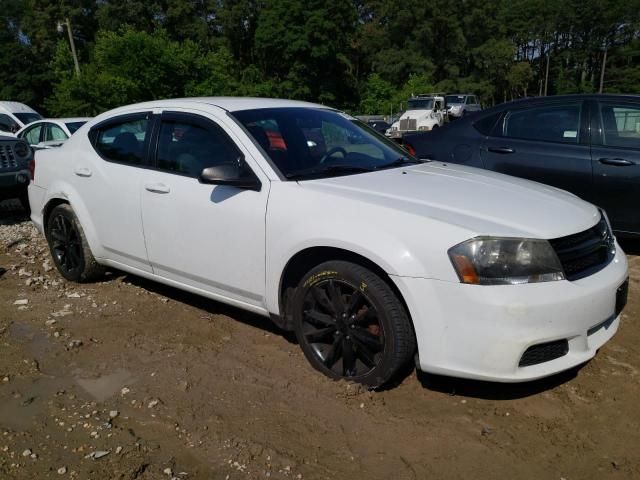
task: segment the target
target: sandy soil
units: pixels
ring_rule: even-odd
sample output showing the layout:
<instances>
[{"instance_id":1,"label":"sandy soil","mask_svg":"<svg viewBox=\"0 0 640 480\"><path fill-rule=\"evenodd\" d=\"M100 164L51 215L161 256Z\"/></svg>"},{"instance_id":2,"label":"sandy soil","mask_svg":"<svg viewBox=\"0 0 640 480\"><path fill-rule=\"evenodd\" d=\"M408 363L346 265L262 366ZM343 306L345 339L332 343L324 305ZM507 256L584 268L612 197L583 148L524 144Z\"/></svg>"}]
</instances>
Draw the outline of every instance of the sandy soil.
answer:
<instances>
[{"instance_id":1,"label":"sandy soil","mask_svg":"<svg viewBox=\"0 0 640 480\"><path fill-rule=\"evenodd\" d=\"M52 267L46 246L22 213L0 203L0 268L0 326L0 478L154 479L158 478L215 479L388 479L465 478L572 479L640 478L640 257L628 255L632 266L629 302L618 334L593 360L580 368L536 383L502 385L431 376L410 370L400 384L381 392L370 392L349 384L325 379L308 365L291 335L284 335L263 318L114 271L100 283L81 285L65 283ZM638 246L629 243L628 250L640 253Z\"/></svg>"}]
</instances>

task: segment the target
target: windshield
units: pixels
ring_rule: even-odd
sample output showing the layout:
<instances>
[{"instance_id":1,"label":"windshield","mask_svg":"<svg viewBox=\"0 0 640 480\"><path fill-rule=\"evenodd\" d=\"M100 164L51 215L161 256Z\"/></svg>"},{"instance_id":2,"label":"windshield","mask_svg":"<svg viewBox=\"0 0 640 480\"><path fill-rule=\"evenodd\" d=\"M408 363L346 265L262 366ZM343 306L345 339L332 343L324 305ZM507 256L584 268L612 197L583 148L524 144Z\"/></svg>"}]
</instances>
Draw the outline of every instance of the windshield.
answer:
<instances>
[{"instance_id":1,"label":"windshield","mask_svg":"<svg viewBox=\"0 0 640 480\"><path fill-rule=\"evenodd\" d=\"M80 127L86 123L86 121L80 121L76 122L71 122L65 123L66 126L70 133L71 134L73 135Z\"/></svg>"},{"instance_id":2,"label":"windshield","mask_svg":"<svg viewBox=\"0 0 640 480\"><path fill-rule=\"evenodd\" d=\"M298 180L359 173L419 162L400 147L361 122L341 113L329 110L309 108L275 108L233 112L232 114L245 128L266 153L285 178Z\"/></svg>"},{"instance_id":3,"label":"windshield","mask_svg":"<svg viewBox=\"0 0 640 480\"><path fill-rule=\"evenodd\" d=\"M462 95L449 95L445 97L445 101L446 105L450 105L463 104L466 98Z\"/></svg>"},{"instance_id":4,"label":"windshield","mask_svg":"<svg viewBox=\"0 0 640 480\"><path fill-rule=\"evenodd\" d=\"M36 113L27 113L21 112L23 113L13 113L13 115L17 118L25 125L35 121L43 119L42 118L42 116Z\"/></svg>"},{"instance_id":5,"label":"windshield","mask_svg":"<svg viewBox=\"0 0 640 480\"><path fill-rule=\"evenodd\" d=\"M433 107L433 99L412 99L408 101L408 105L407 110L431 110Z\"/></svg>"}]
</instances>

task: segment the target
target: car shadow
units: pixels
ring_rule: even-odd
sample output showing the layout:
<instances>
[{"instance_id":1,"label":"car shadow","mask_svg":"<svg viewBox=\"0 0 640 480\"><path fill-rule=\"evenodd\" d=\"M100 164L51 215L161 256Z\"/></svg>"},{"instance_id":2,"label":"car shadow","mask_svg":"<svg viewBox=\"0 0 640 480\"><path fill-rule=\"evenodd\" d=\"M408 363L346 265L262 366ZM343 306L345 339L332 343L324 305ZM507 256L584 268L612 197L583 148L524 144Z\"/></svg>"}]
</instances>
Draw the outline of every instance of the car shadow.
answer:
<instances>
[{"instance_id":1,"label":"car shadow","mask_svg":"<svg viewBox=\"0 0 640 480\"><path fill-rule=\"evenodd\" d=\"M23 208L18 200L5 200L0 202L0 225L15 225L30 220L28 212Z\"/></svg>"},{"instance_id":2,"label":"car shadow","mask_svg":"<svg viewBox=\"0 0 640 480\"><path fill-rule=\"evenodd\" d=\"M618 237L617 239L624 252L629 255L640 255L640 238L631 237L625 238Z\"/></svg>"},{"instance_id":3,"label":"car shadow","mask_svg":"<svg viewBox=\"0 0 640 480\"><path fill-rule=\"evenodd\" d=\"M232 306L195 294L134 275L113 270L111 274L115 277L119 277L124 282L128 282L135 286L166 297L174 301L189 305L215 315L224 315L255 328L263 330L272 334L281 336L290 343L297 344L295 334L281 329L272 322L269 318Z\"/></svg>"},{"instance_id":4,"label":"car shadow","mask_svg":"<svg viewBox=\"0 0 640 480\"><path fill-rule=\"evenodd\" d=\"M457 378L426 373L417 370L417 377L423 388L436 392L488 400L510 400L524 398L553 389L575 378L580 370L587 363L584 363L563 372L537 380L515 383L503 383Z\"/></svg>"}]
</instances>

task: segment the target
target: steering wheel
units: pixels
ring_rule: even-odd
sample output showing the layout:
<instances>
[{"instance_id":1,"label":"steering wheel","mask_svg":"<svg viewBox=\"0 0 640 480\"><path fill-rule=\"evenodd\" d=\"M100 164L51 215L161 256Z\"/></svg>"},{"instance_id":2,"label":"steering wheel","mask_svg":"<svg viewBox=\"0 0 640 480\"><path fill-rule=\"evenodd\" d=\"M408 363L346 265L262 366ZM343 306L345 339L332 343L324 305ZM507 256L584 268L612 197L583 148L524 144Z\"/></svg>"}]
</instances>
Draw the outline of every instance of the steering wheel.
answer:
<instances>
[{"instance_id":1,"label":"steering wheel","mask_svg":"<svg viewBox=\"0 0 640 480\"><path fill-rule=\"evenodd\" d=\"M343 148L339 146L337 146L332 148L323 155L319 162L321 164L323 163L335 154L340 152L345 158L347 155L347 151Z\"/></svg>"}]
</instances>

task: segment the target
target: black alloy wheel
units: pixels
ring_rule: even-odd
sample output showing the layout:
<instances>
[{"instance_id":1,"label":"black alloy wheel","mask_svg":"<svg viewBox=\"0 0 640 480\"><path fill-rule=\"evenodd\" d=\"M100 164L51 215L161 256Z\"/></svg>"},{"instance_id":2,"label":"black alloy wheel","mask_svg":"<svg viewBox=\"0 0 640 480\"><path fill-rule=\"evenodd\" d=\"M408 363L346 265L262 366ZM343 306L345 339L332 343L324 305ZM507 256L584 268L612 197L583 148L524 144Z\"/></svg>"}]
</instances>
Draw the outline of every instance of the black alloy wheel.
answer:
<instances>
[{"instance_id":1,"label":"black alloy wheel","mask_svg":"<svg viewBox=\"0 0 640 480\"><path fill-rule=\"evenodd\" d=\"M94 258L80 223L73 210L69 204L61 204L53 208L46 221L46 227L45 234L54 263L60 273L65 279L77 282L83 282L95 280L104 274L104 269Z\"/></svg>"},{"instance_id":2,"label":"black alloy wheel","mask_svg":"<svg viewBox=\"0 0 640 480\"><path fill-rule=\"evenodd\" d=\"M68 275L72 275L77 272L82 270L83 266L83 259L80 235L75 226L68 217L61 213L50 219L50 225L49 233L51 244L51 249L56 265Z\"/></svg>"},{"instance_id":3,"label":"black alloy wheel","mask_svg":"<svg viewBox=\"0 0 640 480\"><path fill-rule=\"evenodd\" d=\"M304 301L302 333L304 339L324 366L336 375L347 378L367 375L380 363L384 345L384 331L372 302L357 287L342 280L330 279L314 284L309 290Z\"/></svg>"},{"instance_id":4,"label":"black alloy wheel","mask_svg":"<svg viewBox=\"0 0 640 480\"><path fill-rule=\"evenodd\" d=\"M411 321L402 302L389 284L377 274L360 265L340 260L331 260L323 263L313 268L300 279L289 308L293 317L296 336L304 354L313 367L331 378L348 380L374 388L382 386L413 358L416 350L416 340Z\"/></svg>"}]
</instances>

